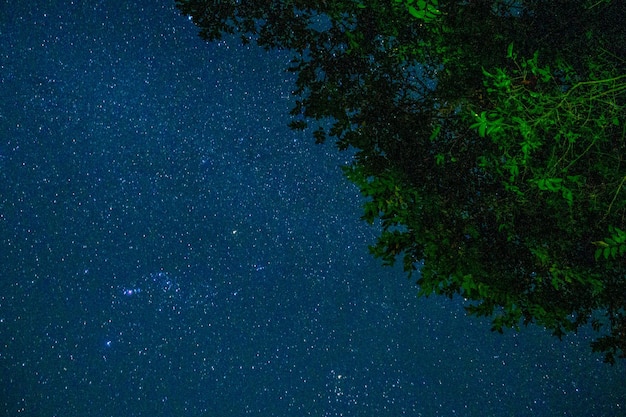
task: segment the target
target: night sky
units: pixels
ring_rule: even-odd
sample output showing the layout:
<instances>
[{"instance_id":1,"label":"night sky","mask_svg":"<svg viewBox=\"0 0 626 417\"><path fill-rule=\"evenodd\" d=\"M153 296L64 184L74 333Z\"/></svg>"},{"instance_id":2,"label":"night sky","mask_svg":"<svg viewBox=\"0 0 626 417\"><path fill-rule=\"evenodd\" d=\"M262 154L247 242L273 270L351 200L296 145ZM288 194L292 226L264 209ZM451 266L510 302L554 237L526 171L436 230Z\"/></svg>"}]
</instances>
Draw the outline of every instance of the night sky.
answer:
<instances>
[{"instance_id":1,"label":"night sky","mask_svg":"<svg viewBox=\"0 0 626 417\"><path fill-rule=\"evenodd\" d=\"M589 350L589 331L557 340L536 326L502 335L490 333L488 321L465 317L461 301L442 298L417 299L417 287L398 269L384 268L367 253L378 231L360 220L362 200L357 189L342 177L340 167L350 162L350 152L338 152L332 143L315 145L310 131L294 132L288 129L294 77L284 72L291 55L242 45L234 37L210 44L197 37L198 29L175 9L172 1L2 1L0 8L0 416L79 416L615 416L626 415L625 363L610 367Z\"/></svg>"}]
</instances>

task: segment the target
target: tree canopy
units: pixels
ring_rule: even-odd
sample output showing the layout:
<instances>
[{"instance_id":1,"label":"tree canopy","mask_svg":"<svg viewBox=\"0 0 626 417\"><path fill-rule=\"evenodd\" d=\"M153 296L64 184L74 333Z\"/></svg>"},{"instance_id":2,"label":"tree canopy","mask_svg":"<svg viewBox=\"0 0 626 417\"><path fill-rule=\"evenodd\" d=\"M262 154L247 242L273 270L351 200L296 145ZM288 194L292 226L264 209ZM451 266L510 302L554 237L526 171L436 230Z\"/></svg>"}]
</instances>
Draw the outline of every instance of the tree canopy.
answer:
<instances>
[{"instance_id":1,"label":"tree canopy","mask_svg":"<svg viewBox=\"0 0 626 417\"><path fill-rule=\"evenodd\" d=\"M295 52L289 70L297 75L292 129L311 127L317 142L332 138L340 149L355 148L356 156L345 172L367 198L363 218L370 223L380 221L383 230L370 251L388 265L400 259L408 275L416 272L419 295L459 295L467 300L466 310L472 315L492 317L492 331L532 323L543 326L559 337L590 322L597 335L591 346L611 363L626 353L626 37L623 22L626 15L626 2L614 0L177 0L178 9L191 17L205 40L213 41L225 34L240 34L243 43L255 42L266 48L281 48Z\"/></svg>"}]
</instances>

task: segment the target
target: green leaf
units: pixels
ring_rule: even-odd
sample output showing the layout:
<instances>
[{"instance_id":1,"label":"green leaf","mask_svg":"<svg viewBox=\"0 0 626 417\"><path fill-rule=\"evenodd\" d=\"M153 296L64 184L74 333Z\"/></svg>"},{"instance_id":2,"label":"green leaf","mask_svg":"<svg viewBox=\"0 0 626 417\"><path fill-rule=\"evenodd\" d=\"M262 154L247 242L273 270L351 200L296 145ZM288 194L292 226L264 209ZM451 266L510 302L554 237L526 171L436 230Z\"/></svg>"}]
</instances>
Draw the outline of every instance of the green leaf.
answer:
<instances>
[{"instance_id":1,"label":"green leaf","mask_svg":"<svg viewBox=\"0 0 626 417\"><path fill-rule=\"evenodd\" d=\"M494 75L490 73L483 67L482 70L483 75L489 78L494 78Z\"/></svg>"},{"instance_id":2,"label":"green leaf","mask_svg":"<svg viewBox=\"0 0 626 417\"><path fill-rule=\"evenodd\" d=\"M487 116L485 111L483 111L480 115L476 114L474 115L477 120L477 122L471 125L470 128L478 128L478 132L480 136L484 138L485 136L488 121L487 120Z\"/></svg>"},{"instance_id":3,"label":"green leaf","mask_svg":"<svg viewBox=\"0 0 626 417\"><path fill-rule=\"evenodd\" d=\"M485 136L486 126L487 128L486 123L481 123L479 126L478 131L479 135L484 138Z\"/></svg>"},{"instance_id":4,"label":"green leaf","mask_svg":"<svg viewBox=\"0 0 626 417\"><path fill-rule=\"evenodd\" d=\"M599 259L603 252L603 249L601 248L597 248L595 252L594 257L596 261Z\"/></svg>"},{"instance_id":5,"label":"green leaf","mask_svg":"<svg viewBox=\"0 0 626 417\"><path fill-rule=\"evenodd\" d=\"M537 185L539 189L543 191L547 190L546 181L545 179L541 179L537 181Z\"/></svg>"},{"instance_id":6,"label":"green leaf","mask_svg":"<svg viewBox=\"0 0 626 417\"><path fill-rule=\"evenodd\" d=\"M507 52L507 57L509 58L513 58L513 42L512 42L508 45Z\"/></svg>"},{"instance_id":7,"label":"green leaf","mask_svg":"<svg viewBox=\"0 0 626 417\"><path fill-rule=\"evenodd\" d=\"M414 7L412 6L408 6L408 10L410 14L416 18L423 20L425 20L425 11L423 10L418 10Z\"/></svg>"},{"instance_id":8,"label":"green leaf","mask_svg":"<svg viewBox=\"0 0 626 417\"><path fill-rule=\"evenodd\" d=\"M442 127L440 126L442 125L439 125L434 129L429 138L429 141L432 141L436 139Z\"/></svg>"},{"instance_id":9,"label":"green leaf","mask_svg":"<svg viewBox=\"0 0 626 417\"><path fill-rule=\"evenodd\" d=\"M427 4L426 10L430 13L432 14L432 18L435 18L436 16L441 14L441 12L434 6L430 4Z\"/></svg>"},{"instance_id":10,"label":"green leaf","mask_svg":"<svg viewBox=\"0 0 626 417\"><path fill-rule=\"evenodd\" d=\"M486 131L486 135L491 135L498 132L502 130L502 125L504 120L503 118L499 118L499 119L489 122L489 125Z\"/></svg>"},{"instance_id":11,"label":"green leaf","mask_svg":"<svg viewBox=\"0 0 626 417\"><path fill-rule=\"evenodd\" d=\"M553 286L555 290L557 290L559 289L559 285L560 281L557 277L552 277L551 281L552 285Z\"/></svg>"},{"instance_id":12,"label":"green leaf","mask_svg":"<svg viewBox=\"0 0 626 417\"><path fill-rule=\"evenodd\" d=\"M567 188L562 188L562 190L561 190L563 198L565 198L565 199L570 207L573 205L573 198L572 191Z\"/></svg>"},{"instance_id":13,"label":"green leaf","mask_svg":"<svg viewBox=\"0 0 626 417\"><path fill-rule=\"evenodd\" d=\"M537 185L540 190L545 191L550 191L554 192L565 189L561 185L564 179L561 178L549 178L545 179L541 179L537 181ZM571 195L571 190L570 193Z\"/></svg>"}]
</instances>

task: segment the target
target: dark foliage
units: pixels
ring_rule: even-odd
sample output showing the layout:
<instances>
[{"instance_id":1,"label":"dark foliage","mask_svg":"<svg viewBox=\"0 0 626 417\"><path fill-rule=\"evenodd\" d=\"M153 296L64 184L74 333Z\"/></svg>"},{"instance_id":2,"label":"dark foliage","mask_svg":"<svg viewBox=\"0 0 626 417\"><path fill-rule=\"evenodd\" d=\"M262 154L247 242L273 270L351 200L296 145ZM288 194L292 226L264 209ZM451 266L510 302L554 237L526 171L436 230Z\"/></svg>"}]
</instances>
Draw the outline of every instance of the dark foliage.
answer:
<instances>
[{"instance_id":1,"label":"dark foliage","mask_svg":"<svg viewBox=\"0 0 626 417\"><path fill-rule=\"evenodd\" d=\"M282 48L295 51L290 71L297 73L297 103L292 112L294 129L313 123L317 143L333 137L340 149L353 148L358 152L346 174L368 198L363 218L371 223L380 218L384 229L371 252L390 265L400 256L409 275L422 263L417 282L422 294L460 295L468 300L468 313L493 317L493 331L535 322L559 337L589 322L599 333L591 347L612 363L626 351L626 235L623 231L626 213L626 111L626 36L623 23L626 3L615 0L525 0L516 2L501 0L428 1L402 0L307 0L221 1L191 0L176 2L182 13L192 16L204 39L215 40L225 33L240 33L244 42L254 41L266 48Z\"/></svg>"}]
</instances>

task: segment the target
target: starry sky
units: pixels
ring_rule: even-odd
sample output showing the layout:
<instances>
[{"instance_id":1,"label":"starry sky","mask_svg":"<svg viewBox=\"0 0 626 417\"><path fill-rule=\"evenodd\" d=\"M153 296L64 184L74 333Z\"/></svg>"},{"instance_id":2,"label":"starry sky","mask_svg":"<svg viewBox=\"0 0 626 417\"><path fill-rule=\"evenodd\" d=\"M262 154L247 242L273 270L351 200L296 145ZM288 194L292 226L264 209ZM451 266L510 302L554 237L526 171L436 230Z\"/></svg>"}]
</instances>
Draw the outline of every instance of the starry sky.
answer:
<instances>
[{"instance_id":1,"label":"starry sky","mask_svg":"<svg viewBox=\"0 0 626 417\"><path fill-rule=\"evenodd\" d=\"M230 38L209 45L197 37L198 29L167 0L33 1L0 1L0 415L47 416L454 416L626 416L625 364L610 367L589 352L589 331L567 336L561 343L536 327L502 335L490 333L487 321L464 317L461 300L416 299L417 288L399 270L380 266L367 252L378 230L359 220L362 202L357 189L342 177L340 167L350 162L351 153L337 151L331 143L316 146L310 132L294 132L287 129L295 79L284 71L291 56L285 51L265 51Z\"/></svg>"}]
</instances>

